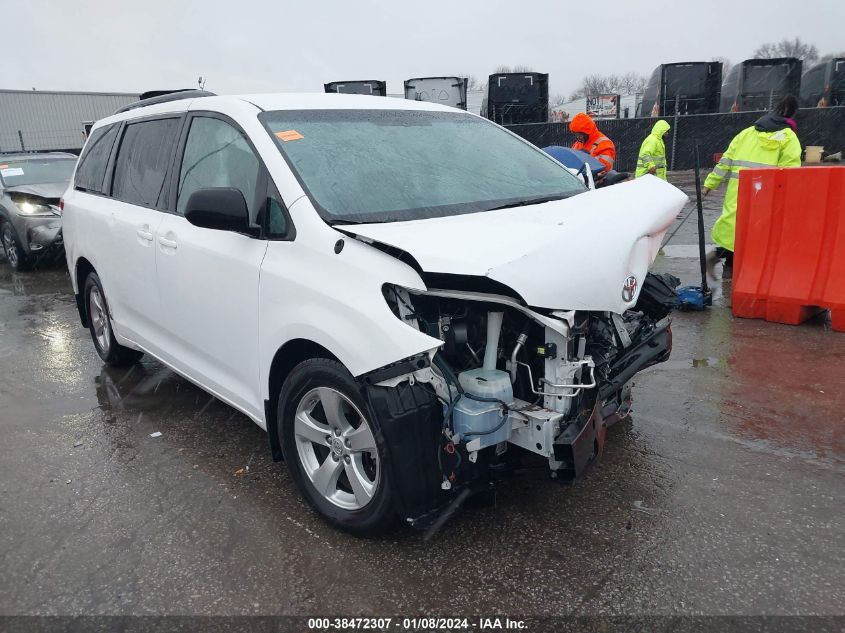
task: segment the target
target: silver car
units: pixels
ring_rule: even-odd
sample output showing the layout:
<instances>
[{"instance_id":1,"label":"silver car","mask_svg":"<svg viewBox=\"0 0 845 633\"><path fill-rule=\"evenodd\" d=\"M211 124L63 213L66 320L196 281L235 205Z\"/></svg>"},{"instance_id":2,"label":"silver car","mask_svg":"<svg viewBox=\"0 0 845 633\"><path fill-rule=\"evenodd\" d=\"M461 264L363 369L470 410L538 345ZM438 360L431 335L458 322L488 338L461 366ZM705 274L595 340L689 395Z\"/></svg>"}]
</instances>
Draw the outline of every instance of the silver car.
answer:
<instances>
[{"instance_id":1,"label":"silver car","mask_svg":"<svg viewBox=\"0 0 845 633\"><path fill-rule=\"evenodd\" d=\"M27 270L43 258L61 255L62 250L60 198L66 189L78 157L69 153L48 153L34 153L0 154L0 237L7 260L14 270Z\"/></svg>"}]
</instances>

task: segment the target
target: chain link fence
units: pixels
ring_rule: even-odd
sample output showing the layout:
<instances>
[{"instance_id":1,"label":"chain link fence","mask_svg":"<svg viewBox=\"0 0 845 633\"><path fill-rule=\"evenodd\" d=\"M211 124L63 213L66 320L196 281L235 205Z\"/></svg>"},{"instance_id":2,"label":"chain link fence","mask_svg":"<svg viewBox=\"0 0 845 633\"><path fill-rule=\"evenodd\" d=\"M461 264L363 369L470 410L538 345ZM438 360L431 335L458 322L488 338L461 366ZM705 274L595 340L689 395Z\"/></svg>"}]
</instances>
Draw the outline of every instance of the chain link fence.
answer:
<instances>
[{"instance_id":1,"label":"chain link fence","mask_svg":"<svg viewBox=\"0 0 845 633\"><path fill-rule=\"evenodd\" d=\"M694 149L696 140L699 144L702 167L712 167L715 163L715 157L726 150L733 137L743 129L752 125L764 112L751 112L729 113L664 117L672 126L665 138L668 165L671 170L685 170L694 168ZM822 108L802 109L796 115L798 134L802 147L816 145L825 147L826 154L845 150L845 107ZM634 119L609 119L596 121L601 132L615 143L617 154L615 168L620 171L635 171L640 146L658 119L654 118L638 118ZM512 131L539 147L554 145L570 146L576 141L565 123L538 123L506 126Z\"/></svg>"},{"instance_id":2,"label":"chain link fence","mask_svg":"<svg viewBox=\"0 0 845 633\"><path fill-rule=\"evenodd\" d=\"M699 142L702 167L712 167L715 163L715 156L725 151L732 138L741 130L751 125L761 116L762 112L742 112L664 117L673 126L665 138L668 162L671 170L685 170L694 168L694 143ZM845 106L840 107L803 109L796 114L799 139L803 147L813 145L824 146L828 154L845 149ZM53 130L5 132L0 133L0 152L33 151L68 151L79 153L84 143L84 135L81 129ZM597 120L598 128L615 143L617 152L616 169L620 171L634 171L640 146L658 119L654 118ZM571 146L575 140L566 123L537 123L505 126L538 147L554 145Z\"/></svg>"},{"instance_id":3,"label":"chain link fence","mask_svg":"<svg viewBox=\"0 0 845 633\"><path fill-rule=\"evenodd\" d=\"M79 153L85 142L84 133L81 128L70 130L24 130L0 132L0 152L6 153L24 151L69 151L75 153Z\"/></svg>"}]
</instances>

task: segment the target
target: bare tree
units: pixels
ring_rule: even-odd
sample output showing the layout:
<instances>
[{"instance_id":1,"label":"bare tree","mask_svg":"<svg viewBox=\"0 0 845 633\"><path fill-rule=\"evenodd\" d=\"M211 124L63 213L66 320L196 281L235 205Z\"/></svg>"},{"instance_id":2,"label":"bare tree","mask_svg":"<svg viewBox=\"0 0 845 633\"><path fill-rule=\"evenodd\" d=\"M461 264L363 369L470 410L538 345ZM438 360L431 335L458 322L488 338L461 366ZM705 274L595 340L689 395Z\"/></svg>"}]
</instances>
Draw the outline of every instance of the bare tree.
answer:
<instances>
[{"instance_id":1,"label":"bare tree","mask_svg":"<svg viewBox=\"0 0 845 633\"><path fill-rule=\"evenodd\" d=\"M820 62L824 62L829 61L836 58L845 58L845 51L841 51L837 53L829 53L822 56L817 60Z\"/></svg>"},{"instance_id":2,"label":"bare tree","mask_svg":"<svg viewBox=\"0 0 845 633\"><path fill-rule=\"evenodd\" d=\"M531 66L525 65L516 65L512 67L507 65L499 65L494 69L494 74L505 73L534 72Z\"/></svg>"},{"instance_id":3,"label":"bare tree","mask_svg":"<svg viewBox=\"0 0 845 633\"><path fill-rule=\"evenodd\" d=\"M475 75L467 73L457 73L455 76L463 78L467 78L467 91L473 91L486 90L487 86L487 82L478 79Z\"/></svg>"},{"instance_id":4,"label":"bare tree","mask_svg":"<svg viewBox=\"0 0 845 633\"><path fill-rule=\"evenodd\" d=\"M635 94L644 90L647 83L647 78L635 72L629 72L622 75L607 75L591 74L583 78L581 86L570 94L570 101L590 95L609 94Z\"/></svg>"},{"instance_id":5,"label":"bare tree","mask_svg":"<svg viewBox=\"0 0 845 633\"><path fill-rule=\"evenodd\" d=\"M615 75L609 75L607 76L595 74L591 74L583 78L581 86L570 95L570 99L572 100L591 95L610 93L614 87L618 85L619 81L619 77Z\"/></svg>"},{"instance_id":6,"label":"bare tree","mask_svg":"<svg viewBox=\"0 0 845 633\"><path fill-rule=\"evenodd\" d=\"M635 72L627 72L620 77L619 93L628 95L640 93L644 92L646 86L648 81L646 77Z\"/></svg>"},{"instance_id":7,"label":"bare tree","mask_svg":"<svg viewBox=\"0 0 845 633\"><path fill-rule=\"evenodd\" d=\"M569 101L563 94L559 93L552 95L549 100L549 104L550 108L554 108L560 106Z\"/></svg>"},{"instance_id":8,"label":"bare tree","mask_svg":"<svg viewBox=\"0 0 845 633\"><path fill-rule=\"evenodd\" d=\"M819 58L817 46L803 42L800 38L796 37L792 40L786 38L778 42L766 43L760 46L754 53L754 58L763 58L794 57L810 63L814 62Z\"/></svg>"},{"instance_id":9,"label":"bare tree","mask_svg":"<svg viewBox=\"0 0 845 633\"><path fill-rule=\"evenodd\" d=\"M731 69L733 65L730 59L726 57L721 56L711 57L711 61L716 62L722 63L722 75L724 79Z\"/></svg>"}]
</instances>

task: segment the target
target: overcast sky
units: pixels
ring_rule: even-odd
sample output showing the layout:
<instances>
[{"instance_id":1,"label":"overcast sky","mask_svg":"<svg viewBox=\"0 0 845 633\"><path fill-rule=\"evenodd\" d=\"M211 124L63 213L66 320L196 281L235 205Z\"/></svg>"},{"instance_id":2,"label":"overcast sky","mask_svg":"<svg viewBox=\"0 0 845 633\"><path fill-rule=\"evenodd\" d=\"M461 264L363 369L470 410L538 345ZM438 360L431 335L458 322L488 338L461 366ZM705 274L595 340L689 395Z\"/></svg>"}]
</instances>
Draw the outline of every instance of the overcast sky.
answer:
<instances>
[{"instance_id":1,"label":"overcast sky","mask_svg":"<svg viewBox=\"0 0 845 633\"><path fill-rule=\"evenodd\" d=\"M499 65L523 64L550 75L551 93L570 93L585 74L636 71L646 75L662 62L707 60L721 55L735 62L748 58L759 44L797 35L818 47L820 54L845 49L845 0L762 1L752 0L682 2L526 0L273 0L140 0L0 0L5 63L0 74L0 88L138 92L154 89L195 87L198 75L207 76L207 89L220 93L290 91L321 91L323 83L334 80L385 79L390 93L401 92L404 78L468 73L483 79Z\"/></svg>"}]
</instances>

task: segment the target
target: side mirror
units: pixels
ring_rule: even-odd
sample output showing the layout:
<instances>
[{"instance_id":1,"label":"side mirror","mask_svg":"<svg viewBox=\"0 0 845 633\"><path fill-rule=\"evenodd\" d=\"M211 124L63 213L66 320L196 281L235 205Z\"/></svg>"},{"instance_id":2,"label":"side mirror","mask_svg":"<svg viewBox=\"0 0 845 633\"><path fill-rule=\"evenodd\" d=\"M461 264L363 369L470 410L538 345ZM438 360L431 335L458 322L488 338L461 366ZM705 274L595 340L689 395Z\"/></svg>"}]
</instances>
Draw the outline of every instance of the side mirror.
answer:
<instances>
[{"instance_id":1,"label":"side mirror","mask_svg":"<svg viewBox=\"0 0 845 633\"><path fill-rule=\"evenodd\" d=\"M191 224L203 228L252 234L249 219L249 211L242 192L235 188L221 187L219 188L205 188L196 190L190 195L184 213L185 217Z\"/></svg>"}]
</instances>

